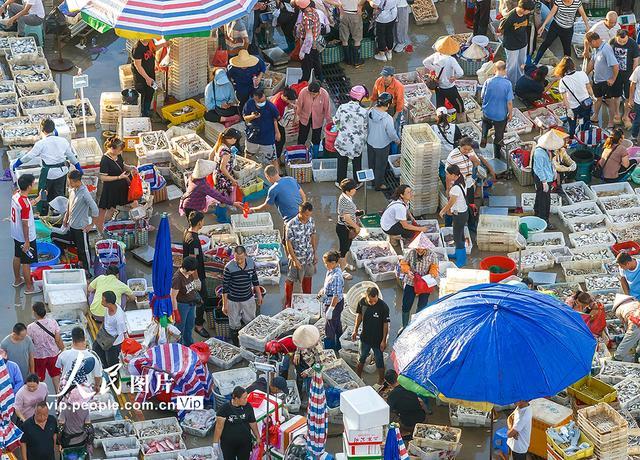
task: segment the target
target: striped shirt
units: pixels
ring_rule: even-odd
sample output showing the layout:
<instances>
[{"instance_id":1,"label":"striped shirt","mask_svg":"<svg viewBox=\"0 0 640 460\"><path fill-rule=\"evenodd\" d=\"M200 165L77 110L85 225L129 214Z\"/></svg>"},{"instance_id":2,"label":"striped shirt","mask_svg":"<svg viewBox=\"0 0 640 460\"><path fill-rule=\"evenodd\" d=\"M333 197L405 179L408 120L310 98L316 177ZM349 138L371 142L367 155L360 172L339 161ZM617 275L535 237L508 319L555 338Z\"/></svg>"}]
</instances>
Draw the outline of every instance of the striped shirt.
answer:
<instances>
[{"instance_id":1,"label":"striped shirt","mask_svg":"<svg viewBox=\"0 0 640 460\"><path fill-rule=\"evenodd\" d=\"M333 269L327 272L325 276L324 286L325 301L325 305L329 305L333 297L337 297L339 301L343 299L344 281L342 270L338 266Z\"/></svg>"},{"instance_id":2,"label":"striped shirt","mask_svg":"<svg viewBox=\"0 0 640 460\"><path fill-rule=\"evenodd\" d=\"M339 196L337 207L338 223L344 225L345 225L345 221L343 220L342 216L346 214L350 216L352 221L356 222L356 214L357 208L352 198L343 193Z\"/></svg>"},{"instance_id":3,"label":"striped shirt","mask_svg":"<svg viewBox=\"0 0 640 460\"><path fill-rule=\"evenodd\" d=\"M564 3L564 0L555 0L555 4L557 7L557 11L553 19L559 27L566 29L571 29L574 25L578 9L582 6L582 0L573 0L572 4L568 6Z\"/></svg>"},{"instance_id":4,"label":"striped shirt","mask_svg":"<svg viewBox=\"0 0 640 460\"><path fill-rule=\"evenodd\" d=\"M429 250L422 256L418 255L416 249L411 249L405 258L410 267L411 273L423 276L430 274L430 269L433 264L438 264L438 259L434 252ZM401 273L401 278L405 285L413 286L414 282L413 277L409 276L406 274Z\"/></svg>"},{"instance_id":5,"label":"striped shirt","mask_svg":"<svg viewBox=\"0 0 640 460\"><path fill-rule=\"evenodd\" d=\"M473 173L474 165L472 159L477 159L476 154L472 152L468 155L463 154L457 147L449 155L446 160L446 166L452 165L456 164L459 168L461 173L465 178L465 181L468 188L474 185Z\"/></svg>"},{"instance_id":6,"label":"striped shirt","mask_svg":"<svg viewBox=\"0 0 640 460\"><path fill-rule=\"evenodd\" d=\"M228 300L236 302L243 302L252 298L254 294L253 288L259 286L259 283L254 261L250 257L246 257L245 267L241 268L235 260L228 262L225 267L223 273L223 294L227 294Z\"/></svg>"}]
</instances>

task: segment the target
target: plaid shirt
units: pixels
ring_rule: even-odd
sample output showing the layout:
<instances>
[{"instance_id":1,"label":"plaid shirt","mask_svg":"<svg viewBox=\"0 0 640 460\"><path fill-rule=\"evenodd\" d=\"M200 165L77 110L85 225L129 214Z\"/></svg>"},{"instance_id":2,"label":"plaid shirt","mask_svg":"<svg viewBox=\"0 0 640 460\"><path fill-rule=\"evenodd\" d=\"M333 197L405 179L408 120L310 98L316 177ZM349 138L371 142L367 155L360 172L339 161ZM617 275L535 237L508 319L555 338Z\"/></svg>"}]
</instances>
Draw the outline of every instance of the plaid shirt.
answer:
<instances>
[{"instance_id":1,"label":"plaid shirt","mask_svg":"<svg viewBox=\"0 0 640 460\"><path fill-rule=\"evenodd\" d=\"M335 296L338 297L339 301L343 299L344 280L343 276L342 271L339 266L326 273L324 284L325 304L328 305L331 303L331 299Z\"/></svg>"},{"instance_id":2,"label":"plaid shirt","mask_svg":"<svg viewBox=\"0 0 640 460\"><path fill-rule=\"evenodd\" d=\"M314 220L311 218L305 223L300 221L299 215L297 215L289 221L286 226L286 237L291 243L295 255L302 265L312 264L314 255L312 244L312 237L316 232Z\"/></svg>"},{"instance_id":3,"label":"plaid shirt","mask_svg":"<svg viewBox=\"0 0 640 460\"><path fill-rule=\"evenodd\" d=\"M428 250L421 258L418 254L416 250L412 249L407 255L405 259L409 265L411 272L419 275L424 276L430 273L430 269L433 264L438 264L438 258L434 253ZM414 285L413 278L408 276L405 274L401 274L401 278L405 286L407 285L412 286Z\"/></svg>"}]
</instances>

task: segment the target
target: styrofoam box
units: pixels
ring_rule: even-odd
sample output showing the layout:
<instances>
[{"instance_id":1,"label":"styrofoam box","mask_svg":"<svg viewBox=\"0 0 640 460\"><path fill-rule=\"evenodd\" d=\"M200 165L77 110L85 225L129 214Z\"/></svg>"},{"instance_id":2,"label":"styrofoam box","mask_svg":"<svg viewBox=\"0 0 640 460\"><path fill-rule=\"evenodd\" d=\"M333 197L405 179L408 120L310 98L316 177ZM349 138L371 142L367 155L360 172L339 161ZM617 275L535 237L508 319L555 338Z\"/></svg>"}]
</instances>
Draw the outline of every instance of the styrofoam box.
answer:
<instances>
[{"instance_id":1,"label":"styrofoam box","mask_svg":"<svg viewBox=\"0 0 640 460\"><path fill-rule=\"evenodd\" d=\"M343 414L343 418L353 430L364 430L389 424L389 406L379 394L370 386L367 386L340 393L340 409Z\"/></svg>"},{"instance_id":2,"label":"styrofoam box","mask_svg":"<svg viewBox=\"0 0 640 460\"><path fill-rule=\"evenodd\" d=\"M55 291L71 290L76 289L81 289L86 295L87 291L87 287L85 271L81 269L51 269L43 272L43 290L45 303L49 303L49 293Z\"/></svg>"},{"instance_id":3,"label":"styrofoam box","mask_svg":"<svg viewBox=\"0 0 640 460\"><path fill-rule=\"evenodd\" d=\"M363 456L372 456L379 457L382 455L381 448L381 443L363 443L353 444L348 442L345 435L343 435L343 446L346 453L348 457L354 456L358 457Z\"/></svg>"},{"instance_id":4,"label":"styrofoam box","mask_svg":"<svg viewBox=\"0 0 640 460\"><path fill-rule=\"evenodd\" d=\"M51 312L60 312L72 310L86 310L87 306L87 296L82 290L78 288L66 290L56 290L52 292L49 292L49 300L48 305Z\"/></svg>"},{"instance_id":5,"label":"styrofoam box","mask_svg":"<svg viewBox=\"0 0 640 460\"><path fill-rule=\"evenodd\" d=\"M344 424L345 429L344 434L345 440L349 443L371 443L376 442L381 443L384 439L383 426L374 427L361 430L355 429L351 426L349 421L345 419Z\"/></svg>"},{"instance_id":6,"label":"styrofoam box","mask_svg":"<svg viewBox=\"0 0 640 460\"><path fill-rule=\"evenodd\" d=\"M148 327L152 321L152 313L151 309L145 309L143 310L136 310L126 311L125 314L128 334L133 336L144 334Z\"/></svg>"}]
</instances>

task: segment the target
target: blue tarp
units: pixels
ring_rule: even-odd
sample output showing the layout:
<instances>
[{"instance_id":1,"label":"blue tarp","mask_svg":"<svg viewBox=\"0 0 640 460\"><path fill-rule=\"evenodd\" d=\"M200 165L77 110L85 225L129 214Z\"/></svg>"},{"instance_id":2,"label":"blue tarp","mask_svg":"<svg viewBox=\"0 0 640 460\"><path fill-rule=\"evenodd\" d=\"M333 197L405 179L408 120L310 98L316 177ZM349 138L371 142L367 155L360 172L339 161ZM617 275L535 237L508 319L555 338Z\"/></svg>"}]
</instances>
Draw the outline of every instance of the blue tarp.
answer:
<instances>
[{"instance_id":1,"label":"blue tarp","mask_svg":"<svg viewBox=\"0 0 640 460\"><path fill-rule=\"evenodd\" d=\"M520 287L497 284L485 284L473 286L443 298L420 312L398 338L393 348L393 357L397 372L425 389L436 390L448 398L505 405L519 401L554 395L590 372L596 341L579 314L552 296Z\"/></svg>"}]
</instances>

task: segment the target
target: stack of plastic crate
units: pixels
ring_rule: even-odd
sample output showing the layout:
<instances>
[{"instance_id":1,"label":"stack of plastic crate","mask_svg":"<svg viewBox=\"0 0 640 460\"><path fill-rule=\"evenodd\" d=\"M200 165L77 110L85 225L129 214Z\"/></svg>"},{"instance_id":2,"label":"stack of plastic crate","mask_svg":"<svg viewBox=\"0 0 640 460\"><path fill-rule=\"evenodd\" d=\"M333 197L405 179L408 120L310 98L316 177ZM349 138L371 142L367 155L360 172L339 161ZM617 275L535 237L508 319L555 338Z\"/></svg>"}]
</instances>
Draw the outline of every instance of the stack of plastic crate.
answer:
<instances>
[{"instance_id":1,"label":"stack of plastic crate","mask_svg":"<svg viewBox=\"0 0 640 460\"><path fill-rule=\"evenodd\" d=\"M405 125L402 133L401 156L401 182L410 186L414 192L414 197L411 203L411 208L415 216L436 213L438 206L438 184L439 178L437 173L440 160L440 140L428 124Z\"/></svg>"},{"instance_id":2,"label":"stack of plastic crate","mask_svg":"<svg viewBox=\"0 0 640 460\"><path fill-rule=\"evenodd\" d=\"M184 100L202 94L208 81L207 38L179 38L172 40L170 51L169 81L168 90L168 94L173 96L179 100Z\"/></svg>"}]
</instances>

